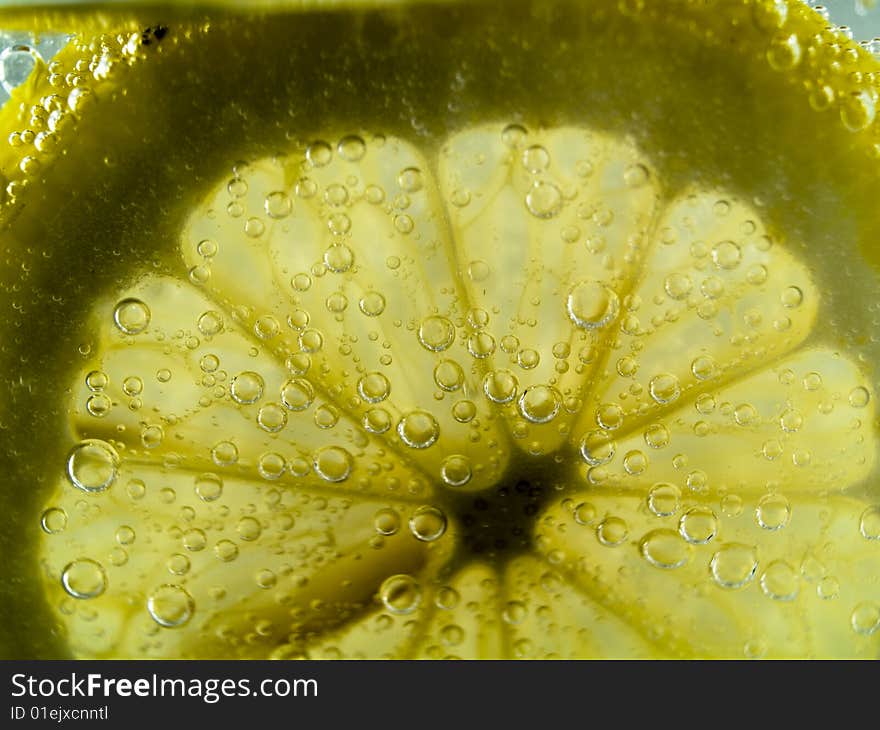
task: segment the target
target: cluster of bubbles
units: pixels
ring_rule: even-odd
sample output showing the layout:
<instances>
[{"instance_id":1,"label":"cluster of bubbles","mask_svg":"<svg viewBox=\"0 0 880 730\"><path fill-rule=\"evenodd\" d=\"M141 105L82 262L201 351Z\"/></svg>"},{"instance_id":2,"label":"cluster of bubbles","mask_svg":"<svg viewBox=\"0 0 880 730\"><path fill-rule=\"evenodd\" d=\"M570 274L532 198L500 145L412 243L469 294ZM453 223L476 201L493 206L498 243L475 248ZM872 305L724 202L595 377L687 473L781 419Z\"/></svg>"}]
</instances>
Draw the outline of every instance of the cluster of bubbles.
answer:
<instances>
[{"instance_id":1,"label":"cluster of bubbles","mask_svg":"<svg viewBox=\"0 0 880 730\"><path fill-rule=\"evenodd\" d=\"M155 46L165 35L167 29L156 27L141 33L107 34L88 39L64 34L46 34L38 40L26 34L4 34L0 39L0 105L38 69L45 74L51 91L36 102L23 105L21 112L23 126L10 134L6 141L15 151L17 158L15 169L5 170L4 190L0 191L0 202L11 205L18 201L24 191L38 179L42 171L71 139L77 125L95 101L95 85L121 70L145 58L151 44Z\"/></svg>"}]
</instances>

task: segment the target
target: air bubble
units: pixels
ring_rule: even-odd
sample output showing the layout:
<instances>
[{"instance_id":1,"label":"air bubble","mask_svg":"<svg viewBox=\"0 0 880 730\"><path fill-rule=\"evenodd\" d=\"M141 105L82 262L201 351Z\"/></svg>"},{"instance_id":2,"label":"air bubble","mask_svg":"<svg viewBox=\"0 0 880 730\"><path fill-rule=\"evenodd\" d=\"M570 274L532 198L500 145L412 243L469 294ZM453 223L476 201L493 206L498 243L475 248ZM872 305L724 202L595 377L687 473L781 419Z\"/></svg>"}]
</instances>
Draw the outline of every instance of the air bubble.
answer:
<instances>
[{"instance_id":1,"label":"air bubble","mask_svg":"<svg viewBox=\"0 0 880 730\"><path fill-rule=\"evenodd\" d=\"M382 603L389 612L398 615L407 615L413 613L421 603L422 593L420 585L412 576L405 574L399 574L388 577L382 584L379 591L379 595Z\"/></svg>"},{"instance_id":2,"label":"air bubble","mask_svg":"<svg viewBox=\"0 0 880 730\"><path fill-rule=\"evenodd\" d=\"M56 507L46 509L42 514L40 521L41 528L48 534L57 534L64 531L68 522L68 515L64 509Z\"/></svg>"},{"instance_id":3,"label":"air bubble","mask_svg":"<svg viewBox=\"0 0 880 730\"><path fill-rule=\"evenodd\" d=\"M117 303L113 315L114 322L119 330L128 335L136 335L142 333L149 325L151 317L151 313L149 307L141 300L134 298L126 298Z\"/></svg>"},{"instance_id":4,"label":"air bubble","mask_svg":"<svg viewBox=\"0 0 880 730\"><path fill-rule=\"evenodd\" d=\"M580 442L580 453L585 462L591 466L599 466L608 463L613 459L615 452L615 446L614 442L608 434L604 431L595 430L587 433Z\"/></svg>"},{"instance_id":5,"label":"air bubble","mask_svg":"<svg viewBox=\"0 0 880 730\"><path fill-rule=\"evenodd\" d=\"M536 217L542 219L552 218L558 214L562 208L563 198L561 191L555 184L547 181L535 181L526 196L525 201L527 210Z\"/></svg>"},{"instance_id":6,"label":"air bubble","mask_svg":"<svg viewBox=\"0 0 880 730\"><path fill-rule=\"evenodd\" d=\"M772 599L782 601L793 601L799 593L799 577L796 571L790 564L783 560L775 560L769 564L760 577L759 583L764 594Z\"/></svg>"},{"instance_id":7,"label":"air bubble","mask_svg":"<svg viewBox=\"0 0 880 730\"><path fill-rule=\"evenodd\" d=\"M438 539L445 533L447 526L447 519L445 513L437 507L431 506L424 506L419 508L414 512L409 521L409 527L412 534L415 538L423 542L432 542Z\"/></svg>"},{"instance_id":8,"label":"air bubble","mask_svg":"<svg viewBox=\"0 0 880 730\"><path fill-rule=\"evenodd\" d=\"M322 478L330 482L340 482L348 479L353 467L353 459L351 455L346 449L336 446L328 446L320 449L316 452L313 461L315 472Z\"/></svg>"},{"instance_id":9,"label":"air bubble","mask_svg":"<svg viewBox=\"0 0 880 730\"><path fill-rule=\"evenodd\" d=\"M693 507L683 514L680 519L678 529L680 534L688 543L701 545L708 543L716 536L718 528L718 521L714 512L706 507Z\"/></svg>"},{"instance_id":10,"label":"air bubble","mask_svg":"<svg viewBox=\"0 0 880 730\"><path fill-rule=\"evenodd\" d=\"M426 411L420 410L414 410L404 415L398 423L397 432L404 444L414 449L424 449L433 445L439 437L440 433L439 425L433 415Z\"/></svg>"},{"instance_id":11,"label":"air bubble","mask_svg":"<svg viewBox=\"0 0 880 730\"><path fill-rule=\"evenodd\" d=\"M608 285L598 281L584 281L575 285L570 291L567 297L566 304L567 313L572 322L578 327L585 329L596 329L604 326L614 319L619 310L619 297Z\"/></svg>"},{"instance_id":12,"label":"air bubble","mask_svg":"<svg viewBox=\"0 0 880 730\"><path fill-rule=\"evenodd\" d=\"M156 623L165 628L174 628L182 626L190 621L195 611L195 601L183 586L169 584L164 584L153 590L147 600L147 608L151 617Z\"/></svg>"},{"instance_id":13,"label":"air bubble","mask_svg":"<svg viewBox=\"0 0 880 730\"><path fill-rule=\"evenodd\" d=\"M627 523L621 518L613 516L609 516L600 522L596 529L596 534L599 541L602 545L610 547L615 547L624 543L628 536L629 530Z\"/></svg>"},{"instance_id":14,"label":"air bubble","mask_svg":"<svg viewBox=\"0 0 880 730\"><path fill-rule=\"evenodd\" d=\"M460 487L465 485L472 479L472 470L469 459L463 455L450 455L444 459L441 465L441 478L446 485L453 487Z\"/></svg>"},{"instance_id":15,"label":"air bubble","mask_svg":"<svg viewBox=\"0 0 880 730\"><path fill-rule=\"evenodd\" d=\"M649 383L649 392L653 400L658 404L665 405L673 402L679 397L681 390L677 376L670 374L664 373L654 376Z\"/></svg>"},{"instance_id":16,"label":"air bubble","mask_svg":"<svg viewBox=\"0 0 880 730\"><path fill-rule=\"evenodd\" d=\"M221 497L223 492L223 482L221 478L215 474L209 473L204 473L195 478L195 491L197 495L202 501L209 502L215 501Z\"/></svg>"},{"instance_id":17,"label":"air bubble","mask_svg":"<svg viewBox=\"0 0 880 730\"><path fill-rule=\"evenodd\" d=\"M390 536L396 534L400 527L400 516L393 508L382 508L375 513L373 519L374 528L377 533L384 536Z\"/></svg>"},{"instance_id":18,"label":"air bubble","mask_svg":"<svg viewBox=\"0 0 880 730\"><path fill-rule=\"evenodd\" d=\"M741 588L753 580L758 566L756 551L754 547L738 543L728 543L714 553L710 561L710 571L715 582L721 587L731 589Z\"/></svg>"},{"instance_id":19,"label":"air bubble","mask_svg":"<svg viewBox=\"0 0 880 730\"><path fill-rule=\"evenodd\" d=\"M515 375L508 370L497 370L487 374L483 381L483 391L489 400L498 404L506 404L512 402L516 396L518 382Z\"/></svg>"},{"instance_id":20,"label":"air bubble","mask_svg":"<svg viewBox=\"0 0 880 730\"><path fill-rule=\"evenodd\" d=\"M386 399L390 395L391 387L390 380L380 372L372 372L366 374L359 379L357 386L358 393L362 399L369 403L373 404L378 403Z\"/></svg>"},{"instance_id":21,"label":"air bubble","mask_svg":"<svg viewBox=\"0 0 880 730\"><path fill-rule=\"evenodd\" d=\"M77 599L90 599L100 596L107 590L107 576L102 565L96 561L88 558L81 558L67 564L62 571L61 578L61 583L65 591L71 596Z\"/></svg>"},{"instance_id":22,"label":"air bubble","mask_svg":"<svg viewBox=\"0 0 880 730\"><path fill-rule=\"evenodd\" d=\"M113 448L106 442L95 439L91 439L82 442L71 451L67 460L67 476L75 487L87 492L101 492L109 488L116 479L119 462L119 457Z\"/></svg>"},{"instance_id":23,"label":"air bubble","mask_svg":"<svg viewBox=\"0 0 880 730\"><path fill-rule=\"evenodd\" d=\"M729 241L723 241L715 245L712 250L712 259L716 266L721 269L728 270L736 268L740 263L742 256L742 251L737 243Z\"/></svg>"},{"instance_id":24,"label":"air bubble","mask_svg":"<svg viewBox=\"0 0 880 730\"><path fill-rule=\"evenodd\" d=\"M441 316L430 316L423 320L418 331L418 339L422 346L431 351L438 352L448 349L454 341L455 335L455 327L449 320Z\"/></svg>"},{"instance_id":25,"label":"air bubble","mask_svg":"<svg viewBox=\"0 0 880 730\"><path fill-rule=\"evenodd\" d=\"M658 529L649 533L642 538L639 546L641 554L651 565L663 569L673 569L681 567L689 561L691 553L691 547L682 540L680 536L672 530L666 529Z\"/></svg>"},{"instance_id":26,"label":"air bubble","mask_svg":"<svg viewBox=\"0 0 880 730\"><path fill-rule=\"evenodd\" d=\"M755 512L755 517L758 525L764 529L773 531L781 529L788 523L791 515L791 508L789 502L784 496L777 494L769 494L762 497L758 503Z\"/></svg>"},{"instance_id":27,"label":"air bubble","mask_svg":"<svg viewBox=\"0 0 880 730\"><path fill-rule=\"evenodd\" d=\"M873 601L866 601L856 605L851 614L851 625L853 630L858 634L866 636L873 635L880 627L880 604Z\"/></svg>"},{"instance_id":28,"label":"air bubble","mask_svg":"<svg viewBox=\"0 0 880 730\"><path fill-rule=\"evenodd\" d=\"M560 405L560 397L554 388L544 385L537 385L527 388L521 395L518 402L520 412L526 420L533 423L542 424L550 422L557 415Z\"/></svg>"},{"instance_id":29,"label":"air bubble","mask_svg":"<svg viewBox=\"0 0 880 730\"><path fill-rule=\"evenodd\" d=\"M273 219L283 219L291 214L293 207L293 201L284 191L274 191L267 194L264 204L264 209L267 215Z\"/></svg>"},{"instance_id":30,"label":"air bubble","mask_svg":"<svg viewBox=\"0 0 880 730\"><path fill-rule=\"evenodd\" d=\"M315 398L315 390L309 381L301 378L288 379L282 386L280 394L281 403L288 409L297 412L307 410L311 405Z\"/></svg>"},{"instance_id":31,"label":"air bubble","mask_svg":"<svg viewBox=\"0 0 880 730\"><path fill-rule=\"evenodd\" d=\"M265 383L263 379L258 373L251 371L245 371L234 377L230 386L230 394L234 401L240 404L245 405L252 404L256 402L262 397Z\"/></svg>"},{"instance_id":32,"label":"air bubble","mask_svg":"<svg viewBox=\"0 0 880 730\"><path fill-rule=\"evenodd\" d=\"M874 505L865 509L861 515L859 523L859 531L864 538L870 540L880 540L880 505Z\"/></svg>"},{"instance_id":33,"label":"air bubble","mask_svg":"<svg viewBox=\"0 0 880 730\"><path fill-rule=\"evenodd\" d=\"M667 517L673 515L679 510L680 506L681 491L676 485L669 483L662 482L654 485L649 492L647 499L648 508L655 516L662 517Z\"/></svg>"}]
</instances>

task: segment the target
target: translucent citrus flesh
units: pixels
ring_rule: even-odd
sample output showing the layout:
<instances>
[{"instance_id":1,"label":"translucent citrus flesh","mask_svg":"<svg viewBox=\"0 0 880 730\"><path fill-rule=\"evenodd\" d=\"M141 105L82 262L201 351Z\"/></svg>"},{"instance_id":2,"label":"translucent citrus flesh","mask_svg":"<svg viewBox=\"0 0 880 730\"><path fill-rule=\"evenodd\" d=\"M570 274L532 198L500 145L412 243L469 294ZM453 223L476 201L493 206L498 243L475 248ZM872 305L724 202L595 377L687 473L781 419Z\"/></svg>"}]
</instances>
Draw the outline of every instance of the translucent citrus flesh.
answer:
<instances>
[{"instance_id":1,"label":"translucent citrus flesh","mask_svg":"<svg viewBox=\"0 0 880 730\"><path fill-rule=\"evenodd\" d=\"M272 18L287 31L320 38L280 59L258 59L269 21L213 20L70 49L61 64L95 56L82 104L58 130L57 151L14 173L4 212L10 245L52 261L21 269L45 294L23 303L17 283L6 287L17 320L46 338L13 338L4 355L24 377L8 401L17 479L34 487L33 518L17 529L42 575L29 651L53 656L314 657L876 656L880 622L880 510L876 506L872 317L853 300L877 286L859 251L877 216L863 201L876 186L871 122L855 130L856 91L833 85L826 39L812 40L817 21L799 6L758 3L706 15L702 32L686 25L701 12L688 3L664 28L636 2L586 12L565 4L526 5L531 22L512 27L492 5ZM671 121L646 104L640 73L610 78L637 58L644 75L672 48L675 104ZM536 86L533 45L551 38L545 70L577 50L608 66ZM255 88L239 87L227 105L193 84L210 65L239 80L248 61ZM761 123L783 110L828 144L820 153L806 151ZM448 64L429 78L413 76L436 45L427 20L454 32ZM498 39L507 85L482 72L471 36ZM313 79L303 79L300 62L328 54L324 32L347 39ZM756 108L724 107L739 96L734 60L747 68ZM821 80L831 89L837 115L809 107ZM401 37L396 57L386 57L370 42L390 29ZM48 75L26 91L51 115ZM708 56L715 97L693 73L694 59ZM727 32L739 42L736 60L715 48ZM591 96L589 110L569 98L577 89ZM140 102L169 87L162 106ZM67 252L89 241L89 261ZM843 186L838 163L856 160ZM39 632L52 625L64 647Z\"/></svg>"}]
</instances>

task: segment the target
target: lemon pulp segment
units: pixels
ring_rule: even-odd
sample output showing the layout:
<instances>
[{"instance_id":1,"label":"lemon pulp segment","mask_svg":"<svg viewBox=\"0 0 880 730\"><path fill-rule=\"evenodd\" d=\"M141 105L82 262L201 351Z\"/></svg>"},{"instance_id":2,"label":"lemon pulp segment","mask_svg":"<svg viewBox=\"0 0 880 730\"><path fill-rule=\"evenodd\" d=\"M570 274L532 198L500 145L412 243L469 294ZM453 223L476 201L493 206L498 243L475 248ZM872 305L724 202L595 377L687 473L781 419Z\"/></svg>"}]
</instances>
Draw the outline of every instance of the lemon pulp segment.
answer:
<instances>
[{"instance_id":1,"label":"lemon pulp segment","mask_svg":"<svg viewBox=\"0 0 880 730\"><path fill-rule=\"evenodd\" d=\"M681 17L662 19L641 3L522 3L529 22L513 24L496 5L376 8L243 18L233 14L148 25L137 14L112 20L138 30L75 41L3 109L12 128L3 234L37 293L26 303L16 281L5 287L18 322L53 337L37 343L17 332L3 354L14 372L29 372L8 394L10 406L52 394L36 441L20 407L9 408L16 454L47 453L14 467L33 488L32 519L20 531L38 566L37 602L65 649L42 636L39 651L77 656L295 658L876 656L880 611L880 509L877 505L872 326L876 307L860 308L854 297L876 291L876 272L862 248L879 221L867 199L876 186L873 71L854 71L868 62L799 4L747 2L724 11L681 2ZM784 139L788 125L805 122L826 147L821 154ZM203 89L209 67L240 83L247 65L255 88ZM660 58L667 58L675 93L646 90ZM454 38L435 71L425 71L428 52L441 48L428 19ZM304 43L266 61L257 51L289 33ZM736 72L717 45L729 37L749 73ZM536 85L535 57L544 57L547 89ZM503 61L492 75L481 71L484 53ZM399 42L394 54L375 47L390 32ZM708 57L710 90L692 67ZM567 79L568 53L586 59ZM838 117L815 100L825 88ZM634 58L647 64L619 76Z\"/></svg>"}]
</instances>

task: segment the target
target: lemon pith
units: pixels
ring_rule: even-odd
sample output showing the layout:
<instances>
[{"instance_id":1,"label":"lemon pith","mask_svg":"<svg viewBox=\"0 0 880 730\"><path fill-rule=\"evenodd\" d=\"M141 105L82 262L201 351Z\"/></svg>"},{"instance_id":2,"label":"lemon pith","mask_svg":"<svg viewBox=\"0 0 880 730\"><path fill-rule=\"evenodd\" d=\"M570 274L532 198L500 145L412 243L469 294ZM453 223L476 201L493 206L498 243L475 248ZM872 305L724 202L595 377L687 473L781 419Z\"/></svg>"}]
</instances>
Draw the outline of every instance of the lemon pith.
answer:
<instances>
[{"instance_id":1,"label":"lemon pith","mask_svg":"<svg viewBox=\"0 0 880 730\"><path fill-rule=\"evenodd\" d=\"M877 519L866 481L875 468L874 393L864 361L826 335L827 281L808 261L803 231L782 226L774 208L710 177L685 184L639 136L584 124L504 120L462 125L424 146L416 136L331 125L269 157L249 153L204 184L169 243L171 264L134 268L127 282L106 287L82 315L91 344L64 403L74 439L51 477L58 486L43 504L40 558L50 605L73 653L85 656L431 656L875 656L877 649ZM35 193L13 186L9 211Z\"/></svg>"}]
</instances>

